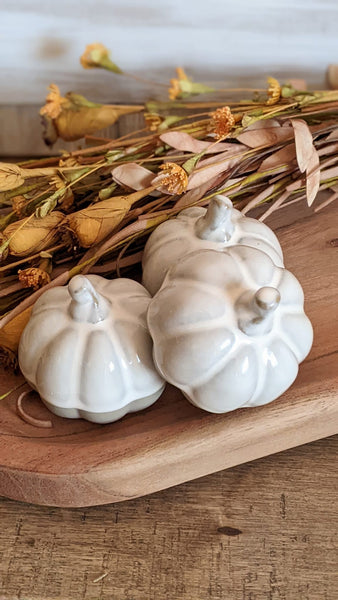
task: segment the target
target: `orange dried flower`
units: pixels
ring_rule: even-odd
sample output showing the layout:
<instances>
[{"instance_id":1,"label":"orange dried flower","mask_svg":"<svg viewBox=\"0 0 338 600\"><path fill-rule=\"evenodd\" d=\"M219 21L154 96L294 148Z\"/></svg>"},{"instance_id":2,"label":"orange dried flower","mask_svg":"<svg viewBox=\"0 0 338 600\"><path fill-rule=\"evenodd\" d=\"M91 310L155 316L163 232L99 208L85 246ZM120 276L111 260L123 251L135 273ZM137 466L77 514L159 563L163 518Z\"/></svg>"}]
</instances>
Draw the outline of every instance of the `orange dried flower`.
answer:
<instances>
[{"instance_id":1,"label":"orange dried flower","mask_svg":"<svg viewBox=\"0 0 338 600\"><path fill-rule=\"evenodd\" d=\"M188 176L185 170L180 166L175 163L167 162L160 166L162 173L155 178L152 183L155 185L159 184L159 187L163 189L170 194L182 194L186 190L188 183Z\"/></svg>"},{"instance_id":2,"label":"orange dried flower","mask_svg":"<svg viewBox=\"0 0 338 600\"><path fill-rule=\"evenodd\" d=\"M216 139L220 139L225 137L235 125L236 120L229 106L225 106L218 109L210 114L211 118L210 125L209 129L215 134Z\"/></svg>"},{"instance_id":3,"label":"orange dried flower","mask_svg":"<svg viewBox=\"0 0 338 600\"><path fill-rule=\"evenodd\" d=\"M267 92L268 96L268 99L266 103L268 105L272 105L276 104L279 100L281 96L281 87L277 79L268 76L267 81L269 85Z\"/></svg>"},{"instance_id":4,"label":"orange dried flower","mask_svg":"<svg viewBox=\"0 0 338 600\"><path fill-rule=\"evenodd\" d=\"M109 51L103 44L99 43L94 43L86 46L85 50L80 58L80 62L83 68L87 69L94 68L103 68L119 74L123 71L111 60Z\"/></svg>"},{"instance_id":5,"label":"orange dried flower","mask_svg":"<svg viewBox=\"0 0 338 600\"><path fill-rule=\"evenodd\" d=\"M58 86L54 84L51 84L48 89L50 90L46 97L46 103L40 110L40 114L48 117L52 119L55 119L61 114L64 103L69 104L66 98L62 97Z\"/></svg>"},{"instance_id":6,"label":"orange dried flower","mask_svg":"<svg viewBox=\"0 0 338 600\"><path fill-rule=\"evenodd\" d=\"M109 52L107 48L103 44L99 43L94 43L86 46L85 50L80 58L80 62L83 68L87 68L86 69L99 67L103 59L109 58Z\"/></svg>"},{"instance_id":7,"label":"orange dried flower","mask_svg":"<svg viewBox=\"0 0 338 600\"><path fill-rule=\"evenodd\" d=\"M18 275L19 280L23 286L23 287L28 288L33 288L34 291L50 283L51 279L50 275L44 270L38 267L31 267L23 270L19 270Z\"/></svg>"},{"instance_id":8,"label":"orange dried flower","mask_svg":"<svg viewBox=\"0 0 338 600\"><path fill-rule=\"evenodd\" d=\"M182 91L181 89L180 82L183 81L188 81L188 78L183 68L179 67L176 68L177 78L171 79L170 82L171 87L169 89L169 99L174 100L180 97Z\"/></svg>"},{"instance_id":9,"label":"orange dried flower","mask_svg":"<svg viewBox=\"0 0 338 600\"><path fill-rule=\"evenodd\" d=\"M152 113L144 113L144 116L146 124L150 131L157 131L158 127L161 125L162 121L161 117L159 115Z\"/></svg>"}]
</instances>

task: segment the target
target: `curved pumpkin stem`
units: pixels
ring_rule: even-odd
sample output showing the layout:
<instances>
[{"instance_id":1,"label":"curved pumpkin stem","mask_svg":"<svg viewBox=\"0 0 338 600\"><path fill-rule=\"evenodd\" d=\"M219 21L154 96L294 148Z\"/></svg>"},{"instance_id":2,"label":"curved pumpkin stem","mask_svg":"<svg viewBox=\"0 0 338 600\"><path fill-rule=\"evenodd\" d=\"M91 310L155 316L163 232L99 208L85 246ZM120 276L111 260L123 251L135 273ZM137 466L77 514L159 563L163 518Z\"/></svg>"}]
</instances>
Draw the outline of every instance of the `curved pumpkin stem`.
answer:
<instances>
[{"instance_id":1,"label":"curved pumpkin stem","mask_svg":"<svg viewBox=\"0 0 338 600\"><path fill-rule=\"evenodd\" d=\"M231 215L233 206L231 200L224 196L220 195L214 197L209 204L206 214L198 219L195 224L195 232L198 238L217 242L225 242L230 240L234 229L234 226L231 220Z\"/></svg>"},{"instance_id":2,"label":"curved pumpkin stem","mask_svg":"<svg viewBox=\"0 0 338 600\"><path fill-rule=\"evenodd\" d=\"M68 290L72 300L69 307L69 311L72 318L77 321L86 321L92 323L97 323L106 319L110 312L111 304L109 300L97 292L94 287L88 279L82 275L75 275L68 284Z\"/></svg>"},{"instance_id":3,"label":"curved pumpkin stem","mask_svg":"<svg viewBox=\"0 0 338 600\"><path fill-rule=\"evenodd\" d=\"M267 333L271 330L273 322L273 314L279 305L280 301L280 293L276 288L266 286L259 289L254 293L250 292L246 292L238 299L236 306L236 310L238 317L238 326L244 333L251 336L258 335L263 335Z\"/></svg>"}]
</instances>

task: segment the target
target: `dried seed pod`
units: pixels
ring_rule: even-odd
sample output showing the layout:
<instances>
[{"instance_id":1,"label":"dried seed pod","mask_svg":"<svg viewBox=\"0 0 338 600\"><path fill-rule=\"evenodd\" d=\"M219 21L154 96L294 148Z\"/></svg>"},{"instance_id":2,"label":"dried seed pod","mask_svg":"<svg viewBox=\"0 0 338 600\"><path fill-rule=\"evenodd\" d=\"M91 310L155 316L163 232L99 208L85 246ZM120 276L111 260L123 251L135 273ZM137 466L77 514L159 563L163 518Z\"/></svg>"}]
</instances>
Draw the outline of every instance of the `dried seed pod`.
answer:
<instances>
[{"instance_id":1,"label":"dried seed pod","mask_svg":"<svg viewBox=\"0 0 338 600\"><path fill-rule=\"evenodd\" d=\"M35 217L35 216L20 220L7 226L3 233L5 238L10 242L8 248L11 255L23 257L38 252L47 248L55 243L59 236L59 226L64 217L63 213L57 211L53 211L45 217L41 219Z\"/></svg>"},{"instance_id":2,"label":"dried seed pod","mask_svg":"<svg viewBox=\"0 0 338 600\"><path fill-rule=\"evenodd\" d=\"M126 196L116 196L96 203L86 208L74 213L70 214L65 221L65 227L72 236L81 247L88 248L100 242L115 230L127 214L133 204L145 196L155 188L151 187L133 193Z\"/></svg>"},{"instance_id":3,"label":"dried seed pod","mask_svg":"<svg viewBox=\"0 0 338 600\"><path fill-rule=\"evenodd\" d=\"M17 366L17 354L20 337L30 317L32 307L29 307L11 320L0 330L0 363L7 368L15 369Z\"/></svg>"}]
</instances>

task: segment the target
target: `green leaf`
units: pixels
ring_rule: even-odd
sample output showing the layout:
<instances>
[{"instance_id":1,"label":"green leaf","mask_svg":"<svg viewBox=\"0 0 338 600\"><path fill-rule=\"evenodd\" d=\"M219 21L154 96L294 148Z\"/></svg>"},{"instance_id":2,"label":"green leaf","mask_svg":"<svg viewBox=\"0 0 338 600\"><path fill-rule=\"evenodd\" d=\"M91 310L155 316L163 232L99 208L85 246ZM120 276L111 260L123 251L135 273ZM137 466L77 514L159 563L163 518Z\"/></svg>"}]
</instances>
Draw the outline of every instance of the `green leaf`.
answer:
<instances>
[{"instance_id":1,"label":"green leaf","mask_svg":"<svg viewBox=\"0 0 338 600\"><path fill-rule=\"evenodd\" d=\"M206 150L205 150L188 159L182 166L182 167L186 172L189 176L191 173L202 156L205 155Z\"/></svg>"},{"instance_id":2,"label":"green leaf","mask_svg":"<svg viewBox=\"0 0 338 600\"><path fill-rule=\"evenodd\" d=\"M91 54L91 55L93 62L97 63L97 66L118 74L122 74L124 73L122 69L107 56L102 57L101 55L101 51L99 50L93 50Z\"/></svg>"},{"instance_id":3,"label":"green leaf","mask_svg":"<svg viewBox=\"0 0 338 600\"><path fill-rule=\"evenodd\" d=\"M66 188L61 188L55 192L35 210L35 216L38 218L42 218L48 215L57 205L59 200L64 196Z\"/></svg>"},{"instance_id":4,"label":"green leaf","mask_svg":"<svg viewBox=\"0 0 338 600\"><path fill-rule=\"evenodd\" d=\"M70 100L75 106L80 107L98 108L102 107L102 104L92 102L88 100L83 96L79 94L73 92L69 92L66 94L66 98Z\"/></svg>"},{"instance_id":5,"label":"green leaf","mask_svg":"<svg viewBox=\"0 0 338 600\"><path fill-rule=\"evenodd\" d=\"M297 92L295 88L291 85L290 84L286 84L282 86L281 91L281 96L284 98L289 98L294 96Z\"/></svg>"},{"instance_id":6,"label":"green leaf","mask_svg":"<svg viewBox=\"0 0 338 600\"><path fill-rule=\"evenodd\" d=\"M215 89L200 83L195 83L189 80L180 80L179 83L182 94L182 95L186 96L193 95L197 95L216 91Z\"/></svg>"},{"instance_id":7,"label":"green leaf","mask_svg":"<svg viewBox=\"0 0 338 600\"><path fill-rule=\"evenodd\" d=\"M86 167L88 168L80 168L79 170L69 171L63 171L62 173L62 177L69 183L73 183L83 175L91 170L90 167Z\"/></svg>"},{"instance_id":8,"label":"green leaf","mask_svg":"<svg viewBox=\"0 0 338 600\"><path fill-rule=\"evenodd\" d=\"M162 131L167 129L172 125L184 119L182 118L184 117L173 116L175 115L171 115L167 117L166 117L159 127L158 126L158 131Z\"/></svg>"},{"instance_id":9,"label":"green leaf","mask_svg":"<svg viewBox=\"0 0 338 600\"><path fill-rule=\"evenodd\" d=\"M99 193L99 199L101 200L105 200L111 197L113 193L116 189L117 188L117 184L114 182L109 186L100 190Z\"/></svg>"},{"instance_id":10,"label":"green leaf","mask_svg":"<svg viewBox=\"0 0 338 600\"><path fill-rule=\"evenodd\" d=\"M2 231L11 223L17 220L17 218L15 212L12 211L6 215L1 216L0 219L0 231Z\"/></svg>"}]
</instances>

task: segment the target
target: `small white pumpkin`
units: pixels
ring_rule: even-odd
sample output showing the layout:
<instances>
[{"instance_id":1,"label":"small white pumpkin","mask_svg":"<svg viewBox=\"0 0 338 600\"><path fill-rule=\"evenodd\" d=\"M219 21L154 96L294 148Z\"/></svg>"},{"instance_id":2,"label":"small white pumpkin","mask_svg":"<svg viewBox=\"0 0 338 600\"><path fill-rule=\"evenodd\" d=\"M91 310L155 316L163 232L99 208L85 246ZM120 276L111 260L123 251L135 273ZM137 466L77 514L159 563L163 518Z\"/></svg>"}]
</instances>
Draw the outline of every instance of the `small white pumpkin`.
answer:
<instances>
[{"instance_id":1,"label":"small white pumpkin","mask_svg":"<svg viewBox=\"0 0 338 600\"><path fill-rule=\"evenodd\" d=\"M31 317L21 337L19 348L19 362L22 373L31 386L38 391L42 400L52 412L60 416L72 418L82 417L90 421L101 423L115 421L129 412L145 409L157 400L164 388L164 382L155 370L152 358L152 342L146 324L146 313L150 299L148 292L137 282L127 279L107 280L96 275L83 276L79 275L74 277L66 287L56 287L46 291L35 304Z\"/></svg>"},{"instance_id":2,"label":"small white pumpkin","mask_svg":"<svg viewBox=\"0 0 338 600\"><path fill-rule=\"evenodd\" d=\"M254 248L235 246L221 252L204 250L189 254L176 266L169 270L162 287L152 300L148 310L148 326L154 342L154 358L157 368L166 380L179 388L193 404L209 412L222 413L238 408L263 405L277 398L292 384L297 375L299 363L305 358L311 348L313 336L311 324L303 309L303 291L297 279L286 269L277 267L268 255Z\"/></svg>"},{"instance_id":3,"label":"small white pumpkin","mask_svg":"<svg viewBox=\"0 0 338 600\"><path fill-rule=\"evenodd\" d=\"M142 263L143 269L143 284L153 296L158 291L162 284L168 269L188 253L202 249L210 249L222 251L224 248L235 245L244 245L257 248L267 253L277 266L283 266L283 257L282 250L277 238L270 228L263 223L243 215L237 210L233 208L231 200L224 196L218 195L210 201L208 208L198 207L188 208L180 212L176 219L167 221L158 226L149 238L145 246Z\"/></svg>"}]
</instances>

